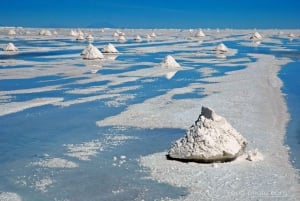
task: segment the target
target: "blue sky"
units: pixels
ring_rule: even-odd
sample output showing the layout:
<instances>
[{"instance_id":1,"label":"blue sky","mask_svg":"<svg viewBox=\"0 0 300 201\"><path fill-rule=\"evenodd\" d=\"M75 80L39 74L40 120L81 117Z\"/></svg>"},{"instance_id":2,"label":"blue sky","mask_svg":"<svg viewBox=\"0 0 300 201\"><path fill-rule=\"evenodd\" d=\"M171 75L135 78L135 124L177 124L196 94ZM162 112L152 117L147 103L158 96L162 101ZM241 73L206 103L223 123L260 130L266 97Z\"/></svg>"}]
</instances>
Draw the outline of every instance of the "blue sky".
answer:
<instances>
[{"instance_id":1,"label":"blue sky","mask_svg":"<svg viewBox=\"0 0 300 201\"><path fill-rule=\"evenodd\" d=\"M93 26L100 27L104 26L106 27L111 26L121 28L224 28L300 28L300 0L246 0L195 0L0 0L0 26L48 27L88 27Z\"/></svg>"}]
</instances>

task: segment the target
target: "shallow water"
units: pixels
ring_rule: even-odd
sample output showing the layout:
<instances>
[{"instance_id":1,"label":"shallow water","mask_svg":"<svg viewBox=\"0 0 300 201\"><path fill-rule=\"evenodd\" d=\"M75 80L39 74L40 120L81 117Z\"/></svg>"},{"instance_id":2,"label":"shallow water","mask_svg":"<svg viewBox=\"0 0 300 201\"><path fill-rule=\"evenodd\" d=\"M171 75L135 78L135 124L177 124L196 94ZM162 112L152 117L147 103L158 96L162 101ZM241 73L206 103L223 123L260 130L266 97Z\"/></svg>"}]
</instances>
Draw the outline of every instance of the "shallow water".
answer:
<instances>
[{"instance_id":1,"label":"shallow water","mask_svg":"<svg viewBox=\"0 0 300 201\"><path fill-rule=\"evenodd\" d=\"M28 40L14 38L15 46L21 46L19 54L7 56L0 53L0 60L13 64L0 63L0 97L4 94L10 98L0 98L0 104L13 102L20 103L38 98L49 98L60 97L64 98L64 102L71 101L66 105L47 105L35 107L14 113L0 116L0 192L14 192L20 195L23 200L140 200L159 200L165 197L174 199L187 194L186 189L177 188L147 179L149 171L143 169L139 166L138 159L142 156L168 149L171 143L183 135L185 131L180 129L146 129L127 127L96 127L96 122L125 111L127 107L167 93L173 89L187 87L194 83L208 84L202 78L209 76L221 76L227 73L245 68L249 62L256 62L247 53L274 54L279 57L287 57L279 53L270 51L273 44L261 47L245 46L239 44L245 40L224 41L230 48L238 50L237 54L219 60L211 50L218 43L207 41L201 44L196 41L181 40L179 36L175 41L157 40L151 43L145 41L137 44L132 41L120 44L112 39L99 39L92 43L99 48L111 41L121 53L115 60L91 63L80 59L80 53L87 43L57 37L50 40L35 38ZM295 125L299 125L299 117L293 114L299 102L299 93L296 86L286 84L284 90L288 94L287 102L294 121L289 124L288 133L297 133ZM166 54L179 55L177 60L183 67L171 77L166 77L165 72L158 74L155 70ZM86 160L70 156L68 149L69 145L84 146L89 143L100 144ZM52 158L61 158L75 163L79 166L75 168L56 168L33 166L35 162L48 160ZM199 98L206 96L201 88L197 88L192 91L174 95L171 100ZM284 80L290 81L290 75L297 81L298 72L287 67L287 74L284 67L281 75L288 75ZM292 148L293 157L297 159L297 146L292 145L295 141L293 135L288 134L287 142ZM34 50L34 47L48 47L49 51L44 52L24 50ZM208 68L216 70L209 75L199 72L203 68ZM283 45L293 47L300 41L288 42L283 39ZM204 48L205 56L197 56L197 48ZM155 48L136 54L136 48ZM1 45L11 40L5 37L0 40ZM296 98L289 98L294 92ZM35 92L25 91L34 88ZM24 73L17 74L22 69ZM189 45L194 49L188 50ZM83 147L88 150L92 147ZM90 72L96 69L96 73ZM41 88L46 90L37 90Z\"/></svg>"},{"instance_id":2,"label":"shallow water","mask_svg":"<svg viewBox=\"0 0 300 201\"><path fill-rule=\"evenodd\" d=\"M299 77L300 73L300 60L296 58L295 62L290 63L284 67L281 71L279 76L283 80L284 84L282 90L285 95L285 98L288 106L288 110L290 114L290 120L287 127L287 131L286 142L289 146L291 148L290 152L290 156L294 166L298 169L298 172L300 172L300 159L299 155L300 151L300 89L300 81Z\"/></svg>"}]
</instances>

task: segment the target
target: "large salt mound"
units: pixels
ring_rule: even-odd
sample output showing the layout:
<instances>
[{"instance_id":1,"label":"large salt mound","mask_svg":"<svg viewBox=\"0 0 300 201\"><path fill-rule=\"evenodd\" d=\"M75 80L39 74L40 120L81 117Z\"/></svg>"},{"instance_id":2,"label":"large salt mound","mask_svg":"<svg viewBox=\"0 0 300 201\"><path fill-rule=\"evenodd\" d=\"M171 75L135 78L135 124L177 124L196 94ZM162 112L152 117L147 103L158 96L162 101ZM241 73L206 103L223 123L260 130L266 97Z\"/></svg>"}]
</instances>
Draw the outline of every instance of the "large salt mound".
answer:
<instances>
[{"instance_id":1,"label":"large salt mound","mask_svg":"<svg viewBox=\"0 0 300 201\"><path fill-rule=\"evenodd\" d=\"M168 153L168 158L172 159L185 161L206 162L221 162L232 161L243 153L246 146L246 141L226 120L226 119L218 115L212 110L206 107L202 107L201 113L197 121L187 130L186 135L182 138L176 141L171 147Z\"/></svg>"},{"instance_id":2,"label":"large salt mound","mask_svg":"<svg viewBox=\"0 0 300 201\"><path fill-rule=\"evenodd\" d=\"M87 59L91 60L96 59L103 59L104 57L102 53L97 49L99 48L97 48L91 44L90 44L83 50L84 51L80 54L83 55L83 59Z\"/></svg>"},{"instance_id":3,"label":"large salt mound","mask_svg":"<svg viewBox=\"0 0 300 201\"><path fill-rule=\"evenodd\" d=\"M250 38L250 39L255 40L262 40L262 37L260 33L256 32L254 33L253 33L251 37Z\"/></svg>"},{"instance_id":4,"label":"large salt mound","mask_svg":"<svg viewBox=\"0 0 300 201\"><path fill-rule=\"evenodd\" d=\"M104 47L101 51L103 53L119 53L119 52L115 47L113 44L110 43Z\"/></svg>"},{"instance_id":5,"label":"large salt mound","mask_svg":"<svg viewBox=\"0 0 300 201\"><path fill-rule=\"evenodd\" d=\"M176 62L176 61L171 55L167 55L164 59L161 65L162 67L167 68L179 68L180 66L180 64Z\"/></svg>"},{"instance_id":6,"label":"large salt mound","mask_svg":"<svg viewBox=\"0 0 300 201\"><path fill-rule=\"evenodd\" d=\"M8 43L7 45L3 47L3 51L15 51L13 52L18 51L18 48L15 47L13 43Z\"/></svg>"}]
</instances>

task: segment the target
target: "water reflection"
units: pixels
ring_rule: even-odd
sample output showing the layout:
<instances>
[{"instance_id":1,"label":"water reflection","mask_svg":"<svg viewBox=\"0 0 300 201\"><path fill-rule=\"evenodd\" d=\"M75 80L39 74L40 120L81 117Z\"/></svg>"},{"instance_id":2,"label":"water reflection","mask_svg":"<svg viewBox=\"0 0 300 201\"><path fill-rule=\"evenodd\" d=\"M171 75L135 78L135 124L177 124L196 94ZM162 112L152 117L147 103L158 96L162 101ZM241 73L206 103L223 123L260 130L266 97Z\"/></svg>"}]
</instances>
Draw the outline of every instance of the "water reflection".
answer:
<instances>
[{"instance_id":1,"label":"water reflection","mask_svg":"<svg viewBox=\"0 0 300 201\"><path fill-rule=\"evenodd\" d=\"M105 59L110 60L115 60L119 55L120 54L110 53L105 53L103 54Z\"/></svg>"},{"instance_id":2,"label":"water reflection","mask_svg":"<svg viewBox=\"0 0 300 201\"><path fill-rule=\"evenodd\" d=\"M101 61L97 60L84 60L84 63L87 68L88 69L90 73L95 74L102 68L102 64Z\"/></svg>"},{"instance_id":3,"label":"water reflection","mask_svg":"<svg viewBox=\"0 0 300 201\"><path fill-rule=\"evenodd\" d=\"M171 70L173 71L166 72L165 77L169 80L173 78L177 72L177 70Z\"/></svg>"}]
</instances>

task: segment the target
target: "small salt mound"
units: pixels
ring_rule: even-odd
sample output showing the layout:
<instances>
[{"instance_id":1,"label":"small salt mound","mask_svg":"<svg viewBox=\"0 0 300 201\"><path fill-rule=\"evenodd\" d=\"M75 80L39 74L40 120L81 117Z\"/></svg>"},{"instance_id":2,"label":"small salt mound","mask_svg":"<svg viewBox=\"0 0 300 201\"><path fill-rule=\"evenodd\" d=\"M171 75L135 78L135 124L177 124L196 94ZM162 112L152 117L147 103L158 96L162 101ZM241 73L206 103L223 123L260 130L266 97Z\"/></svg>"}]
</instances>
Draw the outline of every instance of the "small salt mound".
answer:
<instances>
[{"instance_id":1,"label":"small salt mound","mask_svg":"<svg viewBox=\"0 0 300 201\"><path fill-rule=\"evenodd\" d=\"M41 31L40 29L39 35L44 36L52 36L52 34L50 30L42 29Z\"/></svg>"},{"instance_id":2,"label":"small salt mound","mask_svg":"<svg viewBox=\"0 0 300 201\"><path fill-rule=\"evenodd\" d=\"M69 34L71 36L72 36L76 37L78 34L76 31L72 30L71 30Z\"/></svg>"},{"instance_id":3,"label":"small salt mound","mask_svg":"<svg viewBox=\"0 0 300 201\"><path fill-rule=\"evenodd\" d=\"M82 34L78 34L77 38L75 39L78 40L84 40L84 35Z\"/></svg>"},{"instance_id":4,"label":"small salt mound","mask_svg":"<svg viewBox=\"0 0 300 201\"><path fill-rule=\"evenodd\" d=\"M84 36L84 33L80 30L78 30L78 35L80 35Z\"/></svg>"},{"instance_id":5,"label":"small salt mound","mask_svg":"<svg viewBox=\"0 0 300 201\"><path fill-rule=\"evenodd\" d=\"M142 40L142 38L138 35L133 39L137 42L143 41Z\"/></svg>"},{"instance_id":6,"label":"small salt mound","mask_svg":"<svg viewBox=\"0 0 300 201\"><path fill-rule=\"evenodd\" d=\"M215 51L223 52L227 52L228 50L228 48L222 43L221 43L218 45L217 46L215 49Z\"/></svg>"},{"instance_id":7,"label":"small salt mound","mask_svg":"<svg viewBox=\"0 0 300 201\"><path fill-rule=\"evenodd\" d=\"M151 41L152 39L152 38L148 33L146 36L147 41Z\"/></svg>"},{"instance_id":8,"label":"small salt mound","mask_svg":"<svg viewBox=\"0 0 300 201\"><path fill-rule=\"evenodd\" d=\"M95 40L94 39L94 37L90 34L85 38L89 41Z\"/></svg>"},{"instance_id":9,"label":"small salt mound","mask_svg":"<svg viewBox=\"0 0 300 201\"><path fill-rule=\"evenodd\" d=\"M7 45L3 47L3 51L12 51L13 52L18 51L18 47L17 49L13 43L8 43Z\"/></svg>"},{"instance_id":10,"label":"small salt mound","mask_svg":"<svg viewBox=\"0 0 300 201\"><path fill-rule=\"evenodd\" d=\"M55 35L58 35L57 31L53 31L54 36Z\"/></svg>"},{"instance_id":11,"label":"small salt mound","mask_svg":"<svg viewBox=\"0 0 300 201\"><path fill-rule=\"evenodd\" d=\"M262 37L260 33L256 32L254 33L253 33L251 37L250 38L250 39L255 40L262 40L263 37Z\"/></svg>"},{"instance_id":12,"label":"small salt mound","mask_svg":"<svg viewBox=\"0 0 300 201\"><path fill-rule=\"evenodd\" d=\"M97 49L99 48L97 48L91 44L90 44L83 50L84 51L80 54L83 55L83 59L93 60L96 59L103 59L104 57L102 53Z\"/></svg>"},{"instance_id":13,"label":"small salt mound","mask_svg":"<svg viewBox=\"0 0 300 201\"><path fill-rule=\"evenodd\" d=\"M104 53L119 53L119 51L115 48L113 44L110 43L104 47L101 52Z\"/></svg>"},{"instance_id":14,"label":"small salt mound","mask_svg":"<svg viewBox=\"0 0 300 201\"><path fill-rule=\"evenodd\" d=\"M16 35L16 31L14 29L10 29L8 32L9 33L7 34L11 36Z\"/></svg>"},{"instance_id":15,"label":"small salt mound","mask_svg":"<svg viewBox=\"0 0 300 201\"><path fill-rule=\"evenodd\" d=\"M261 161L265 159L264 158L262 154L256 149L252 151L248 151L246 159L250 161L255 161L253 162L257 161Z\"/></svg>"},{"instance_id":16,"label":"small salt mound","mask_svg":"<svg viewBox=\"0 0 300 201\"><path fill-rule=\"evenodd\" d=\"M121 35L118 40L120 42L125 42L126 40L125 36Z\"/></svg>"},{"instance_id":17,"label":"small salt mound","mask_svg":"<svg viewBox=\"0 0 300 201\"><path fill-rule=\"evenodd\" d=\"M44 34L44 36L52 36L52 34L50 30L46 30Z\"/></svg>"},{"instance_id":18,"label":"small salt mound","mask_svg":"<svg viewBox=\"0 0 300 201\"><path fill-rule=\"evenodd\" d=\"M157 37L158 36L154 33L156 32L152 32L150 36L153 38Z\"/></svg>"},{"instance_id":19,"label":"small salt mound","mask_svg":"<svg viewBox=\"0 0 300 201\"><path fill-rule=\"evenodd\" d=\"M39 35L44 35L44 34L46 30L44 29L43 29L39 31Z\"/></svg>"},{"instance_id":20,"label":"small salt mound","mask_svg":"<svg viewBox=\"0 0 300 201\"><path fill-rule=\"evenodd\" d=\"M290 38L294 38L295 36L293 33L289 33L288 37Z\"/></svg>"},{"instance_id":21,"label":"small salt mound","mask_svg":"<svg viewBox=\"0 0 300 201\"><path fill-rule=\"evenodd\" d=\"M201 30L199 30L195 35L195 37L205 37L205 35L203 31Z\"/></svg>"},{"instance_id":22,"label":"small salt mound","mask_svg":"<svg viewBox=\"0 0 300 201\"><path fill-rule=\"evenodd\" d=\"M119 33L118 32L114 32L113 36L115 37L119 37Z\"/></svg>"},{"instance_id":23,"label":"small salt mound","mask_svg":"<svg viewBox=\"0 0 300 201\"><path fill-rule=\"evenodd\" d=\"M167 55L164 59L161 65L162 67L167 68L179 68L180 66L180 64L176 62L176 61L171 55Z\"/></svg>"},{"instance_id":24,"label":"small salt mound","mask_svg":"<svg viewBox=\"0 0 300 201\"><path fill-rule=\"evenodd\" d=\"M219 161L222 162L231 161L235 159L243 153L246 146L246 141L226 120L226 119L218 115L212 110L206 107L202 107L201 113L197 121L186 131L186 135L180 139L175 142L171 147L168 153L168 158L178 160L184 161L207 162L215 162Z\"/></svg>"}]
</instances>

